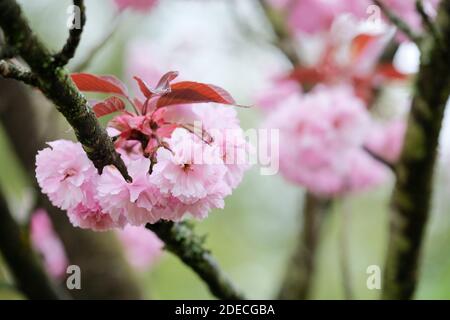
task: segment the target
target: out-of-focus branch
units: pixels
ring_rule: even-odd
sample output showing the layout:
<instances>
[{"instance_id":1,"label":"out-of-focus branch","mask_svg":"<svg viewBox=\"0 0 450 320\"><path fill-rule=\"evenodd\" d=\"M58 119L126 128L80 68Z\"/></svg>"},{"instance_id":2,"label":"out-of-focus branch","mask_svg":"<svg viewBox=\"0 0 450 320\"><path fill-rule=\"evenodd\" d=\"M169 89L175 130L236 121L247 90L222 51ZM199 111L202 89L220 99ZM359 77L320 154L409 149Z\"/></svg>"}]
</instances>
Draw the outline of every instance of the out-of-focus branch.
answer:
<instances>
[{"instance_id":1,"label":"out-of-focus branch","mask_svg":"<svg viewBox=\"0 0 450 320\"><path fill-rule=\"evenodd\" d=\"M283 13L278 11L274 9L268 4L266 0L258 0L260 4L262 10L271 26L275 36L274 45L279 48L286 57L292 64L294 66L300 65L300 60L295 47L295 42L291 35L289 30L286 26Z\"/></svg>"},{"instance_id":2,"label":"out-of-focus branch","mask_svg":"<svg viewBox=\"0 0 450 320\"><path fill-rule=\"evenodd\" d=\"M213 295L220 299L233 300L244 299L244 296L239 292L220 268L218 264L209 251L203 247L204 238L195 235L191 227L185 223L177 223L161 221L155 224L147 224L146 228L154 232L165 244L165 248L174 254L194 271L207 285Z\"/></svg>"},{"instance_id":3,"label":"out-of-focus branch","mask_svg":"<svg viewBox=\"0 0 450 320\"><path fill-rule=\"evenodd\" d=\"M311 193L307 193L305 197L302 213L303 223L299 232L297 244L294 253L288 266L278 298L289 300L301 300L309 298L313 277L314 277L316 254L323 222L326 215L328 213L331 201L328 199L321 199Z\"/></svg>"},{"instance_id":4,"label":"out-of-focus branch","mask_svg":"<svg viewBox=\"0 0 450 320\"><path fill-rule=\"evenodd\" d=\"M78 12L75 12L74 19L72 27L69 32L69 36L64 46L61 51L54 56L54 60L55 66L65 66L74 56L78 46L81 40L81 36L86 22L86 9L84 4L84 0L73 0L73 5L79 9L79 17L77 15ZM77 19L80 19L78 27L77 23Z\"/></svg>"},{"instance_id":5,"label":"out-of-focus branch","mask_svg":"<svg viewBox=\"0 0 450 320\"><path fill-rule=\"evenodd\" d=\"M393 24L401 31L412 41L418 44L420 43L421 37L414 32L408 24L392 11L384 4L382 0L371 0L375 3L374 4L378 6L391 23Z\"/></svg>"},{"instance_id":6,"label":"out-of-focus branch","mask_svg":"<svg viewBox=\"0 0 450 320\"><path fill-rule=\"evenodd\" d=\"M90 109L85 96L81 94L71 80L67 71L61 67L55 67L54 58L47 49L33 33L18 4L13 0L0 0L0 26L4 31L6 43L15 49L28 64L31 70L38 80L38 87L46 97L56 104L58 109L65 117L74 129L77 136L88 156L100 173L106 165L114 165L127 181L131 181L124 163L120 156L115 150L112 142L105 131L100 125L94 114Z\"/></svg>"},{"instance_id":7,"label":"out-of-focus branch","mask_svg":"<svg viewBox=\"0 0 450 320\"><path fill-rule=\"evenodd\" d=\"M63 298L46 274L34 253L29 242L29 238L25 230L22 230L12 216L5 199L2 193L0 193L0 249L3 256L9 267L18 288L28 299L53 300Z\"/></svg>"},{"instance_id":8,"label":"out-of-focus branch","mask_svg":"<svg viewBox=\"0 0 450 320\"><path fill-rule=\"evenodd\" d=\"M429 215L432 192L433 173L436 160L437 146L446 104L450 93L450 52L449 48L450 38L450 1L442 1L436 22L447 44L443 47L431 36L424 39L429 42L422 45L421 64L415 87L415 92L409 117L404 146L400 159L397 165L397 179L391 201L390 237L384 275L384 284L381 298L388 299L410 299L413 295L418 281L419 261L425 228Z\"/></svg>"},{"instance_id":9,"label":"out-of-focus branch","mask_svg":"<svg viewBox=\"0 0 450 320\"><path fill-rule=\"evenodd\" d=\"M394 173L396 172L396 169L395 164L392 163L388 161L371 150L367 147L363 147L363 150L368 154L374 159L383 164L387 167Z\"/></svg>"}]
</instances>

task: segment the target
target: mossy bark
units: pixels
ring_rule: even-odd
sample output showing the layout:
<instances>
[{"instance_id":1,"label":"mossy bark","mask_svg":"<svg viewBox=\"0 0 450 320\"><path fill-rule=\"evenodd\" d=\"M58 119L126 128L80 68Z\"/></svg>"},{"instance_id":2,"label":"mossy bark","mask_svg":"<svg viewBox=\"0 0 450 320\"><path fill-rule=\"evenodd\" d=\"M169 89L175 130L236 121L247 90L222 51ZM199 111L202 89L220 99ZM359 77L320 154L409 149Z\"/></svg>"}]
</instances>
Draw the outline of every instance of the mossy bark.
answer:
<instances>
[{"instance_id":1,"label":"mossy bark","mask_svg":"<svg viewBox=\"0 0 450 320\"><path fill-rule=\"evenodd\" d=\"M396 167L397 178L391 201L390 238L384 274L384 281L382 295L382 299L410 299L413 295L419 278L419 261L425 229L429 214L432 191L433 173L436 160L438 141L445 108L450 92L450 1L442 1L436 23L442 34L445 43L443 47L439 41L430 36L425 38L422 47L422 53L420 70L416 82L415 93L409 118L404 147L401 157Z\"/></svg>"},{"instance_id":2,"label":"mossy bark","mask_svg":"<svg viewBox=\"0 0 450 320\"><path fill-rule=\"evenodd\" d=\"M229 300L235 300L244 299L244 297L234 286L226 275L222 272L217 263L208 250L203 247L204 238L198 236L194 234L190 225L186 223L177 223L161 221L155 224L147 224L146 228L154 232L165 244L165 249L173 253L187 265L191 267L197 274L207 285L213 295L220 299Z\"/></svg>"}]
</instances>

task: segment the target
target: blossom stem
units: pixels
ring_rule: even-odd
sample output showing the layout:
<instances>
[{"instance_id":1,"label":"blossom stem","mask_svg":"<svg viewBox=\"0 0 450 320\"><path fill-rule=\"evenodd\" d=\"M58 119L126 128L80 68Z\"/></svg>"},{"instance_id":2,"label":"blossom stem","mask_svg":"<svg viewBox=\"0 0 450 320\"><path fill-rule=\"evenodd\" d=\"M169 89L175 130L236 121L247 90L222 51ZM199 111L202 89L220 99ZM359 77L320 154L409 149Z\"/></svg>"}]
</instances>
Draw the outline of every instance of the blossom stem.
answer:
<instances>
[{"instance_id":1,"label":"blossom stem","mask_svg":"<svg viewBox=\"0 0 450 320\"><path fill-rule=\"evenodd\" d=\"M406 135L403 150L397 166L397 178L391 201L390 236L384 274L384 284L382 294L383 299L411 299L417 285L419 268L419 260L425 229L429 215L432 192L433 173L436 160L438 142L446 105L450 92L450 51L449 47L450 37L450 1L442 1L438 12L437 25L446 41L446 46L442 47L433 37L427 38L428 43L422 47L421 64L416 81L414 97L409 117Z\"/></svg>"},{"instance_id":2,"label":"blossom stem","mask_svg":"<svg viewBox=\"0 0 450 320\"><path fill-rule=\"evenodd\" d=\"M289 264L288 265L281 289L279 293L279 299L298 300L303 300L309 298L311 286L315 271L316 255L324 219L327 215L331 202L329 199L321 199L311 193L306 193L302 212L303 222L298 237L297 246Z\"/></svg>"},{"instance_id":3,"label":"blossom stem","mask_svg":"<svg viewBox=\"0 0 450 320\"><path fill-rule=\"evenodd\" d=\"M54 300L64 298L51 281L44 271L42 266L37 259L31 247L28 236L15 221L10 212L4 195L0 193L0 250L7 263L19 290L29 299L37 299Z\"/></svg>"},{"instance_id":4,"label":"blossom stem","mask_svg":"<svg viewBox=\"0 0 450 320\"><path fill-rule=\"evenodd\" d=\"M37 79L37 87L42 91L44 95L56 105L58 110L62 113L74 129L76 135L90 159L101 174L104 167L108 165L114 165L126 180L131 181L124 163L119 154L115 151L113 143L92 112L84 95L81 94L71 80L67 70L60 66L56 66L54 57L32 31L19 6L15 0L0 0L0 26L4 32L6 41L28 64L32 72Z\"/></svg>"},{"instance_id":5,"label":"blossom stem","mask_svg":"<svg viewBox=\"0 0 450 320\"><path fill-rule=\"evenodd\" d=\"M154 232L165 244L165 249L171 252L196 272L199 277L206 283L213 295L220 299L229 300L237 300L244 299L244 296L239 292L220 268L218 264L209 251L203 247L204 238L200 237L193 233L192 227L185 223L177 223L161 221L154 224L147 224L146 228Z\"/></svg>"}]
</instances>

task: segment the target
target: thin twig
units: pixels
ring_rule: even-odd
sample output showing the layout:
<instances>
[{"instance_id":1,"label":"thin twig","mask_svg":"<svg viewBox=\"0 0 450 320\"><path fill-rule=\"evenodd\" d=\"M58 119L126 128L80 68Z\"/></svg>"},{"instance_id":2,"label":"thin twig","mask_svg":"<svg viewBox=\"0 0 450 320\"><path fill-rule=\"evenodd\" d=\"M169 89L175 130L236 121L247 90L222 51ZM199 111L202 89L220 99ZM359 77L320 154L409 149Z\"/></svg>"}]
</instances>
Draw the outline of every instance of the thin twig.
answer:
<instances>
[{"instance_id":1,"label":"thin twig","mask_svg":"<svg viewBox=\"0 0 450 320\"><path fill-rule=\"evenodd\" d=\"M65 66L74 56L78 46L81 40L81 36L86 22L86 9L84 4L84 0L73 0L73 4L79 9L80 17L79 15L80 23L79 27L76 24L77 18L77 12L75 13L74 20L74 24L69 32L69 36L64 46L61 51L54 56L55 62L55 66Z\"/></svg>"},{"instance_id":2,"label":"thin twig","mask_svg":"<svg viewBox=\"0 0 450 320\"><path fill-rule=\"evenodd\" d=\"M260 6L272 28L273 31L276 38L274 44L286 57L291 63L295 67L300 65L300 59L294 44L295 42L291 35L289 30L285 24L283 13L275 10L268 4L266 0L259 0Z\"/></svg>"},{"instance_id":3,"label":"thin twig","mask_svg":"<svg viewBox=\"0 0 450 320\"><path fill-rule=\"evenodd\" d=\"M17 65L7 61L0 60L0 76L5 78L14 79L25 83L26 84L36 87L38 84L38 80L33 73Z\"/></svg>"},{"instance_id":4,"label":"thin twig","mask_svg":"<svg viewBox=\"0 0 450 320\"><path fill-rule=\"evenodd\" d=\"M120 15L116 15L112 23L111 28L108 28L108 32L104 34L102 39L98 41L96 45L91 48L85 55L85 58L72 68L71 69L72 72L81 72L87 69L97 55L109 42L119 28L121 23Z\"/></svg>"},{"instance_id":5,"label":"thin twig","mask_svg":"<svg viewBox=\"0 0 450 320\"><path fill-rule=\"evenodd\" d=\"M417 44L419 44L420 43L421 37L414 32L409 25L396 14L392 11L380 0L372 0L381 10L388 19L393 24L401 31L411 40Z\"/></svg>"},{"instance_id":6,"label":"thin twig","mask_svg":"<svg viewBox=\"0 0 450 320\"><path fill-rule=\"evenodd\" d=\"M367 147L365 147L364 145L363 150L373 158L379 162L383 164L387 167L394 173L396 172L396 168L395 165L388 161L382 157L378 155Z\"/></svg>"},{"instance_id":7,"label":"thin twig","mask_svg":"<svg viewBox=\"0 0 450 320\"><path fill-rule=\"evenodd\" d=\"M165 244L165 248L174 254L186 264L194 270L197 274L208 286L213 295L220 299L229 300L237 300L244 299L244 296L239 292L220 268L216 260L212 257L210 252L203 247L204 238L194 234L191 226L186 223L177 223L162 221L155 224L147 224L146 228L154 232Z\"/></svg>"},{"instance_id":8,"label":"thin twig","mask_svg":"<svg viewBox=\"0 0 450 320\"><path fill-rule=\"evenodd\" d=\"M100 124L88 105L86 98L76 87L72 81L66 69L57 67L53 64L54 58L32 31L19 6L15 0L0 0L0 26L4 32L6 43L17 51L20 56L30 66L31 72L39 79L38 87L48 99L52 101L74 129L75 134L82 145L88 156L100 173L106 165L114 165L128 182L132 180L123 161L120 156L115 150L112 141Z\"/></svg>"}]
</instances>

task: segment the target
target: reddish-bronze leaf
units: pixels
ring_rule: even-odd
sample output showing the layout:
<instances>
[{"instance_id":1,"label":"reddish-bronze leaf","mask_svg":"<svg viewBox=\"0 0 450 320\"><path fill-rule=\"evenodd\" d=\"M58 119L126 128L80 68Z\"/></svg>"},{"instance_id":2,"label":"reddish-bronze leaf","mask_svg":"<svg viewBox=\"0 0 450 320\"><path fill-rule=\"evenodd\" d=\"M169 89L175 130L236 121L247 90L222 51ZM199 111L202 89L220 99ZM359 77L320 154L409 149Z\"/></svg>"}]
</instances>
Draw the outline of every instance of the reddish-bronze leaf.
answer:
<instances>
[{"instance_id":1,"label":"reddish-bronze leaf","mask_svg":"<svg viewBox=\"0 0 450 320\"><path fill-rule=\"evenodd\" d=\"M75 73L70 75L71 77L77 87L80 91L90 92L111 93L120 95L127 96L127 90L123 83L119 80L113 76L99 76L87 73Z\"/></svg>"},{"instance_id":2,"label":"reddish-bronze leaf","mask_svg":"<svg viewBox=\"0 0 450 320\"><path fill-rule=\"evenodd\" d=\"M369 46L375 39L379 38L379 36L368 34L361 34L357 36L352 40L351 49L352 61L354 61L361 56Z\"/></svg>"},{"instance_id":3,"label":"reddish-bronze leaf","mask_svg":"<svg viewBox=\"0 0 450 320\"><path fill-rule=\"evenodd\" d=\"M96 103L92 108L92 109L97 117L101 117L118 111L122 111L125 110L125 104L120 98L116 97L113 96L108 98L103 101Z\"/></svg>"},{"instance_id":4,"label":"reddish-bronze leaf","mask_svg":"<svg viewBox=\"0 0 450 320\"><path fill-rule=\"evenodd\" d=\"M144 96L148 99L150 99L153 95L153 91L145 82L145 81L140 78L136 76L132 77L135 79L138 84L140 90Z\"/></svg>"},{"instance_id":5,"label":"reddish-bronze leaf","mask_svg":"<svg viewBox=\"0 0 450 320\"><path fill-rule=\"evenodd\" d=\"M157 108L172 105L212 102L230 105L236 105L235 101L229 93L222 88L209 84L187 81L183 81L171 85L171 91L162 95L158 100L156 104Z\"/></svg>"},{"instance_id":6,"label":"reddish-bronze leaf","mask_svg":"<svg viewBox=\"0 0 450 320\"><path fill-rule=\"evenodd\" d=\"M159 94L159 95L167 93L171 90L170 82L175 79L178 75L178 71L170 71L168 72L162 76L155 88L154 93L155 94Z\"/></svg>"}]
</instances>

